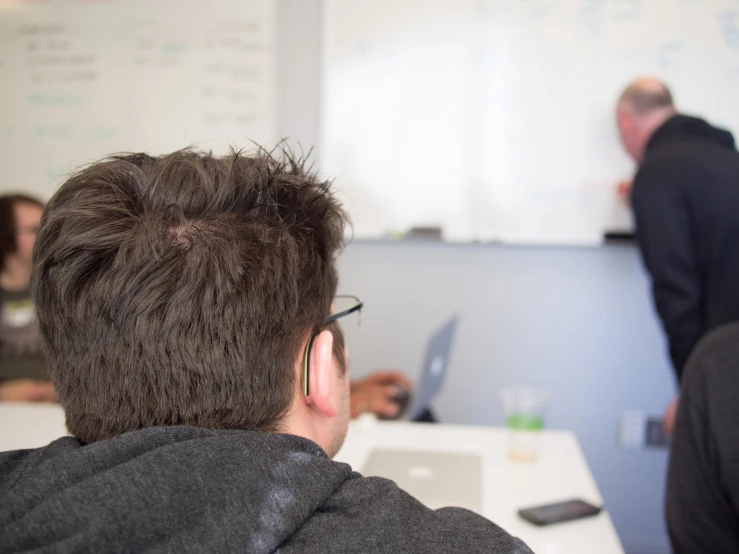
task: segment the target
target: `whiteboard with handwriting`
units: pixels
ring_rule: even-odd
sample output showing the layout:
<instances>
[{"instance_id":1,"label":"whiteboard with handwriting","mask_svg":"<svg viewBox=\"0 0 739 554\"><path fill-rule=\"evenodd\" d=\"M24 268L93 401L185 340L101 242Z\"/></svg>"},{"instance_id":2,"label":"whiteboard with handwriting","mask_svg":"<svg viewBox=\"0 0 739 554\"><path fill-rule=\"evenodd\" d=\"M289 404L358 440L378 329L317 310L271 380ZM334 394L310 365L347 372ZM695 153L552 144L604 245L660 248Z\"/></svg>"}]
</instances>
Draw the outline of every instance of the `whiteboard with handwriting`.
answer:
<instances>
[{"instance_id":1,"label":"whiteboard with handwriting","mask_svg":"<svg viewBox=\"0 0 739 554\"><path fill-rule=\"evenodd\" d=\"M225 153L229 145L254 148L249 139L266 144L275 144L275 53L276 23L275 0L155 0L0 0L0 190L25 190L47 199L69 171L107 154L124 151L164 153L191 145Z\"/></svg>"},{"instance_id":2,"label":"whiteboard with handwriting","mask_svg":"<svg viewBox=\"0 0 739 554\"><path fill-rule=\"evenodd\" d=\"M619 146L613 107L624 86L635 77L648 74L663 78L671 87L681 111L698 114L733 131L739 131L739 2L733 0L338 0L324 0L324 28L322 132L323 169L335 176L354 221L355 237L376 237L418 226L441 227L447 240L495 240L542 243L598 243L606 230L632 228L630 212L613 194L616 183L631 176L635 168Z\"/></svg>"}]
</instances>

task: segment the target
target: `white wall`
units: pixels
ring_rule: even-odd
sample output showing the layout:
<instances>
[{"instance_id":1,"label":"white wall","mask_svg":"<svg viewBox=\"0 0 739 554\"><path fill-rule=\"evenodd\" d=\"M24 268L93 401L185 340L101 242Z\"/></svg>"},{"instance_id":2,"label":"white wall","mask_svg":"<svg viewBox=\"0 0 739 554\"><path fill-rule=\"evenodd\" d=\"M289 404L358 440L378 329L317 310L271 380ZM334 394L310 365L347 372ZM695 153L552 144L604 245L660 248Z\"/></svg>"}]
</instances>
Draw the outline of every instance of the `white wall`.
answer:
<instances>
[{"instance_id":1,"label":"white wall","mask_svg":"<svg viewBox=\"0 0 739 554\"><path fill-rule=\"evenodd\" d=\"M318 148L320 143L319 115L320 103L320 21L321 17L320 0L279 0L278 17L278 64L277 83L278 95L277 128L278 136L290 139L291 144L299 143L307 149L313 147Z\"/></svg>"},{"instance_id":2,"label":"white wall","mask_svg":"<svg viewBox=\"0 0 739 554\"><path fill-rule=\"evenodd\" d=\"M666 451L622 450L617 445L617 422L623 410L638 409L658 415L674 393L674 382L668 366L662 335L652 311L648 285L634 246L608 246L600 248L533 248L422 243L357 242L349 246L340 261L341 292L356 294L366 302L361 329L348 333L352 374L358 377L376 368L402 368L415 378L428 333L456 309L463 312L447 384L435 407L443 422L500 425L503 419L497 392L506 385L519 384L542 387L553 393L548 426L575 430L627 552L634 554L669 552L662 517ZM278 131L306 146L319 145L319 88L320 0L281 0L279 20L280 29Z\"/></svg>"}]
</instances>

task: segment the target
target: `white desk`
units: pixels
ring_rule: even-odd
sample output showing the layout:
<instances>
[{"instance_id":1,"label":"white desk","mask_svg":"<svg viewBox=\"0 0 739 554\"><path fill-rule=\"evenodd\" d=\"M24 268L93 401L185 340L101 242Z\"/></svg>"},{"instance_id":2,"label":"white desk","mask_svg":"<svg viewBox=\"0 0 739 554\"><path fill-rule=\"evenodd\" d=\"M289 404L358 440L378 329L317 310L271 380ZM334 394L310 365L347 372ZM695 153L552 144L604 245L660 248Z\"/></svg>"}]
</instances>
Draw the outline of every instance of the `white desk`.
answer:
<instances>
[{"instance_id":1,"label":"white desk","mask_svg":"<svg viewBox=\"0 0 739 554\"><path fill-rule=\"evenodd\" d=\"M0 451L36 448L48 444L54 440L68 434L65 425L64 413L60 406L53 404L30 403L0 402Z\"/></svg>"},{"instance_id":2,"label":"white desk","mask_svg":"<svg viewBox=\"0 0 739 554\"><path fill-rule=\"evenodd\" d=\"M519 518L517 509L578 497L598 505L603 502L575 437L572 432L548 431L543 432L539 461L532 463L511 462L507 457L505 429L483 427L360 420L352 423L344 446L335 459L348 463L359 472L375 447L422 451L476 453L483 457L483 515L526 542L536 554L623 554L623 550L607 511L592 518L539 528Z\"/></svg>"},{"instance_id":3,"label":"white desk","mask_svg":"<svg viewBox=\"0 0 739 554\"><path fill-rule=\"evenodd\" d=\"M593 518L539 529L517 517L517 509L577 497L600 505L602 500L574 435L570 432L544 431L539 461L530 464L512 462L506 456L506 430L483 427L381 422L364 419L351 423L346 442L336 459L350 464L356 470L360 471L372 449L377 447L425 451L478 453L483 459L483 515L526 542L536 554L624 554L608 514L604 512ZM55 405L0 403L0 451L39 447L67 434L62 409Z\"/></svg>"}]
</instances>

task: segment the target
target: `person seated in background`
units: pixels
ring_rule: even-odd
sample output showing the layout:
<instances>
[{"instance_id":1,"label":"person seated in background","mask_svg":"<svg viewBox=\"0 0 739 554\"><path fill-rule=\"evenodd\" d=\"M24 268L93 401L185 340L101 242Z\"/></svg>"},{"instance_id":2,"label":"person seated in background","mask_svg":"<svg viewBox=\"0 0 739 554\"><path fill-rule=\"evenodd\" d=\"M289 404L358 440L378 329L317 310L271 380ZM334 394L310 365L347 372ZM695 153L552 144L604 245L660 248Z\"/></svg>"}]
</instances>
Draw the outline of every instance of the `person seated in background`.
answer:
<instances>
[{"instance_id":1,"label":"person seated in background","mask_svg":"<svg viewBox=\"0 0 739 554\"><path fill-rule=\"evenodd\" d=\"M700 341L686 366L671 446L666 493L666 516L669 533L675 554L727 554L739 552L739 322L715 329Z\"/></svg>"},{"instance_id":2,"label":"person seated in background","mask_svg":"<svg viewBox=\"0 0 739 554\"><path fill-rule=\"evenodd\" d=\"M34 250L32 287L49 369L71 434L39 449L0 453L0 551L50 550L196 552L461 552L530 553L525 545L482 516L457 507L432 511L386 479L361 477L347 465L330 460L342 446L349 420L349 378L342 329L331 309L338 284L336 257L343 244L346 216L329 185L306 171L304 163L289 156L231 154L220 158L188 150L156 158L140 154L115 157L89 166L71 177L47 204Z\"/></svg>"},{"instance_id":3,"label":"person seated in background","mask_svg":"<svg viewBox=\"0 0 739 554\"><path fill-rule=\"evenodd\" d=\"M41 341L33 303L30 292L31 255L43 208L42 203L36 199L22 194L0 195L0 401L33 401L54 402L56 397L48 376L44 359L41 350Z\"/></svg>"}]
</instances>

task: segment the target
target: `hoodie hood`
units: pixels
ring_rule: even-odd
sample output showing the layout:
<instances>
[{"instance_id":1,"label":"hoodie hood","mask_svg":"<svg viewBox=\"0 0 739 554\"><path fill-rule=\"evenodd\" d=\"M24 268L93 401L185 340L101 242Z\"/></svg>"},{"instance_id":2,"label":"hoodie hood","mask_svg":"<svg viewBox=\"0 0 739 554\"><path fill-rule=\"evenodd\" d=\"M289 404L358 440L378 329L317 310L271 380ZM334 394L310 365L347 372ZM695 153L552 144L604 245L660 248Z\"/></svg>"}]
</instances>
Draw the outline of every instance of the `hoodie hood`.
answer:
<instances>
[{"instance_id":1,"label":"hoodie hood","mask_svg":"<svg viewBox=\"0 0 739 554\"><path fill-rule=\"evenodd\" d=\"M712 126L703 119L681 115L675 115L669 119L660 127L656 130L648 143L647 148L648 153L666 144L691 141L711 142L730 149L735 150L735 144L734 137L729 131Z\"/></svg>"},{"instance_id":2,"label":"hoodie hood","mask_svg":"<svg viewBox=\"0 0 739 554\"><path fill-rule=\"evenodd\" d=\"M0 453L0 552L33 551L120 551L124 544L127 551L157 550L170 552L193 551L225 552L229 551L272 552L302 525L351 475L350 466L331 461L318 445L296 436L245 431L217 431L188 427L161 427L140 430L86 446L68 436L39 449Z\"/></svg>"}]
</instances>

